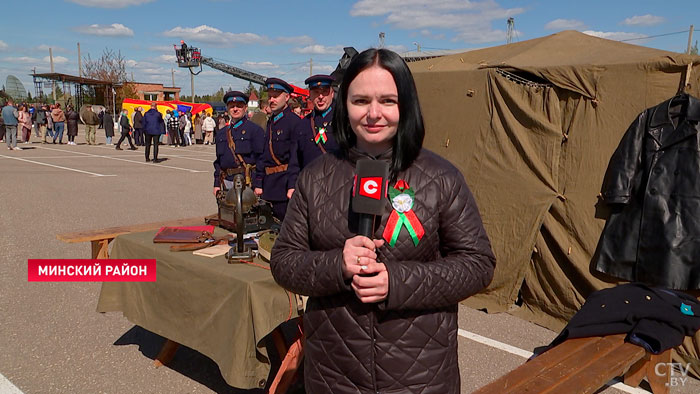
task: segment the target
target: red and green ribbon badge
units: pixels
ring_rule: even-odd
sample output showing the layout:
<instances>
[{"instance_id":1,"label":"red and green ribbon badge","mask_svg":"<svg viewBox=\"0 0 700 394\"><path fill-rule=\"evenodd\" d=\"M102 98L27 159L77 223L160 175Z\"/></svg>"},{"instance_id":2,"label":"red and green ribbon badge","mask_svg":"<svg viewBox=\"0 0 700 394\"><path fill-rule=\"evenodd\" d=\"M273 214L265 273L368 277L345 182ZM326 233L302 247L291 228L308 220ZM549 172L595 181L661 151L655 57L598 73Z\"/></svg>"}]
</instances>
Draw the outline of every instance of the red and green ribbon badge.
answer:
<instances>
[{"instance_id":1,"label":"red and green ribbon badge","mask_svg":"<svg viewBox=\"0 0 700 394\"><path fill-rule=\"evenodd\" d=\"M326 129L324 128L318 128L318 132L315 137L315 139L314 139L316 144L319 144L319 142L325 144L327 140L326 133Z\"/></svg>"},{"instance_id":2,"label":"red and green ribbon badge","mask_svg":"<svg viewBox=\"0 0 700 394\"><path fill-rule=\"evenodd\" d=\"M394 247L402 227L405 226L409 233L416 247L425 234L424 229L421 223L413 210L412 211L414 196L414 192L404 180L399 180L394 187L389 190L390 198L394 209L390 215L383 233L383 237L389 244L389 246Z\"/></svg>"}]
</instances>

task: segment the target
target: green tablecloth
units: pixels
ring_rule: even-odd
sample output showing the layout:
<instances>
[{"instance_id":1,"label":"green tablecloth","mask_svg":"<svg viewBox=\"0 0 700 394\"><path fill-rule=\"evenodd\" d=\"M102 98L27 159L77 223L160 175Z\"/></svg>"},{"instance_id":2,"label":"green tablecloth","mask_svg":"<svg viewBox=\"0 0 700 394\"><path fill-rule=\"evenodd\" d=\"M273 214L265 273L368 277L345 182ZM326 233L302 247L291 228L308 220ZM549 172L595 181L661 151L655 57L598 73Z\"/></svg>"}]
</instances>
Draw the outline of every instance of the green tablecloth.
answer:
<instances>
[{"instance_id":1,"label":"green tablecloth","mask_svg":"<svg viewBox=\"0 0 700 394\"><path fill-rule=\"evenodd\" d=\"M283 322L298 315L293 294L287 292L275 283L269 270L247 264L228 264L224 256L213 258L196 256L189 252L169 252L169 244L155 244L152 241L156 231L120 235L114 240L111 259L138 259L157 258L157 282L103 282L96 311L101 312L121 311L129 321L148 330L198 351L216 362L224 378L230 385L240 388L255 388L268 378L270 366L263 338ZM256 263L269 267L267 263L257 259Z\"/></svg>"}]
</instances>

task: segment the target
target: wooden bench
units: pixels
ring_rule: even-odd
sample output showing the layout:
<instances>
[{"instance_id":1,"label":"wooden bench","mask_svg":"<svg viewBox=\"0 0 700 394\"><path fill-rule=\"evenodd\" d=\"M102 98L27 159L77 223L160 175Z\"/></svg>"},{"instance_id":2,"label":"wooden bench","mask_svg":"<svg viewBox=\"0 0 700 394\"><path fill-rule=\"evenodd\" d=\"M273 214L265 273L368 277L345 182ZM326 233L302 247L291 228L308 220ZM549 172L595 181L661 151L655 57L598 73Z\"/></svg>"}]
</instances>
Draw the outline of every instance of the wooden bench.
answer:
<instances>
[{"instance_id":1,"label":"wooden bench","mask_svg":"<svg viewBox=\"0 0 700 394\"><path fill-rule=\"evenodd\" d=\"M108 249L110 242L119 235L135 232L141 232L158 229L165 226L178 226L199 225L203 225L203 217L191 218L143 224L127 226L122 226L106 228L102 229L67 233L57 235L57 239L69 243L74 243L91 242L91 258L96 259L109 259Z\"/></svg>"},{"instance_id":2,"label":"wooden bench","mask_svg":"<svg viewBox=\"0 0 700 394\"><path fill-rule=\"evenodd\" d=\"M625 334L607 336L570 339L558 345L475 392L479 394L532 393L594 393L616 377L624 376L624 383L636 387L646 378L654 394L664 394L669 392L668 382L670 374L663 368L664 376L658 376L654 367L659 363L671 363L671 351L669 350L659 355L650 354L641 347L624 341Z\"/></svg>"}]
</instances>

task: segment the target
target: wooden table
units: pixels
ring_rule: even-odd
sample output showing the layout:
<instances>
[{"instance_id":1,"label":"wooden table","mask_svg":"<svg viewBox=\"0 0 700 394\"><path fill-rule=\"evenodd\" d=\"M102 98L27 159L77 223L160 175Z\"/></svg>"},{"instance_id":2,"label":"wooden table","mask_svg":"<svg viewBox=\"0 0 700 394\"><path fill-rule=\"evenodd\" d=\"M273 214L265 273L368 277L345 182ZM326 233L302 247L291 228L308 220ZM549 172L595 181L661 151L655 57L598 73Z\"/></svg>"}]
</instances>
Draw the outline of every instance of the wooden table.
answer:
<instances>
[{"instance_id":1,"label":"wooden table","mask_svg":"<svg viewBox=\"0 0 700 394\"><path fill-rule=\"evenodd\" d=\"M154 362L156 366L167 363L174 355L180 343L200 352L217 362L224 378L230 385L240 388L265 387L270 367L264 341L272 340L281 359L286 354L287 348L277 324L297 317L299 313L295 296L276 285L269 270L257 266L242 264L228 265L223 256L213 259L192 255L192 252L169 252L169 244L153 244L151 240L157 229L163 226L201 225L203 221L202 217L121 227L57 235L58 239L68 242L91 242L91 257L96 258L110 258L109 245L115 239L112 255L117 258L156 258L158 282L104 282L97 311L122 311L129 321L168 339ZM189 288L188 283L199 283L197 288ZM192 322L198 322L195 328Z\"/></svg>"}]
</instances>

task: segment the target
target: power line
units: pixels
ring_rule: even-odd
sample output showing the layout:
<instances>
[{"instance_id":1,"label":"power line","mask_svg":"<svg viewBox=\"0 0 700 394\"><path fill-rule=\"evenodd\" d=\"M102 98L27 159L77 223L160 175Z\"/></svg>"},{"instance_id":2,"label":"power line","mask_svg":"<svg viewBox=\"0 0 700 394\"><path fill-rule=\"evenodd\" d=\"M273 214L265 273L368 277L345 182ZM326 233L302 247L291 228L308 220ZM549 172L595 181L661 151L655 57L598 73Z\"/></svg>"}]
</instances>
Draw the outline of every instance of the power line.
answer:
<instances>
[{"instance_id":1,"label":"power line","mask_svg":"<svg viewBox=\"0 0 700 394\"><path fill-rule=\"evenodd\" d=\"M443 48L429 47L421 46L421 48L425 49L442 50L452 50L449 48Z\"/></svg>"},{"instance_id":2,"label":"power line","mask_svg":"<svg viewBox=\"0 0 700 394\"><path fill-rule=\"evenodd\" d=\"M636 38L627 39L619 40L620 42L627 41L641 40L659 37L672 35L681 34L689 32L689 30L684 30L682 31L668 33L656 35L642 37Z\"/></svg>"}]
</instances>

